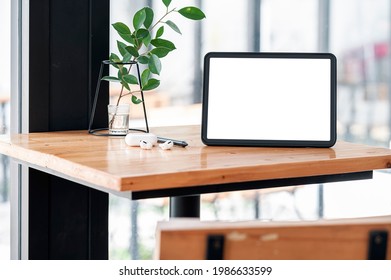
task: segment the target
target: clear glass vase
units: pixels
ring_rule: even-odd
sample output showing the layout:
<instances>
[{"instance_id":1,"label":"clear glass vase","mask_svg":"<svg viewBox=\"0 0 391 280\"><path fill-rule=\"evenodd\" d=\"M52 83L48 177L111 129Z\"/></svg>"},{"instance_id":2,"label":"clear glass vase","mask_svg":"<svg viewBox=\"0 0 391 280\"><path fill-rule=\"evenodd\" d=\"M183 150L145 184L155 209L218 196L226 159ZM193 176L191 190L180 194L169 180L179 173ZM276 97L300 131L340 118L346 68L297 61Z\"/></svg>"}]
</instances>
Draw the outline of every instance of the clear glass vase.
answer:
<instances>
[{"instance_id":1,"label":"clear glass vase","mask_svg":"<svg viewBox=\"0 0 391 280\"><path fill-rule=\"evenodd\" d=\"M128 133L129 129L129 118L130 104L121 104L117 105L108 105L108 122L109 134L114 135L125 135Z\"/></svg>"}]
</instances>

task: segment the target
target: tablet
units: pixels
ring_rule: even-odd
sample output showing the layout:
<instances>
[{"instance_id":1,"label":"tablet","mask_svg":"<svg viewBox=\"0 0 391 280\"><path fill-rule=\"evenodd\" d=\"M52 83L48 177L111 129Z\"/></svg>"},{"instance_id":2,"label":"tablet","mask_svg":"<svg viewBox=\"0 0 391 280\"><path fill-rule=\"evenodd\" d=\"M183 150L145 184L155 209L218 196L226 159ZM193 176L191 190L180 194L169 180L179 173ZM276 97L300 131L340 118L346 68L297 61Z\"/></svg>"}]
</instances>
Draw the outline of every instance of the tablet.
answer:
<instances>
[{"instance_id":1,"label":"tablet","mask_svg":"<svg viewBox=\"0 0 391 280\"><path fill-rule=\"evenodd\" d=\"M258 146L298 147L332 147L336 141L336 57L329 53L251 53L213 52L205 55L204 67L201 137L204 144L209 145Z\"/></svg>"}]
</instances>

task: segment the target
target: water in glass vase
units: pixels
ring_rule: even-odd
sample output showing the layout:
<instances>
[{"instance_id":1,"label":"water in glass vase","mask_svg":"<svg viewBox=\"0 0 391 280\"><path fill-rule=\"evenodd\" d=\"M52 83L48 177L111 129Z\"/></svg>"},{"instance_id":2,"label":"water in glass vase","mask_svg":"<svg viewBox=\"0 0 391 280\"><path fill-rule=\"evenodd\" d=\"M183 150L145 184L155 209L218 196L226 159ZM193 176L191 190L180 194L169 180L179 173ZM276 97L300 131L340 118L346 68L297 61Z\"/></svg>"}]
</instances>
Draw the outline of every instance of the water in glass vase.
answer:
<instances>
[{"instance_id":1,"label":"water in glass vase","mask_svg":"<svg viewBox=\"0 0 391 280\"><path fill-rule=\"evenodd\" d=\"M119 104L118 106L116 105L108 105L108 114L109 130L109 134L116 135L125 135L128 133L129 127L129 111L130 105L128 104Z\"/></svg>"}]
</instances>

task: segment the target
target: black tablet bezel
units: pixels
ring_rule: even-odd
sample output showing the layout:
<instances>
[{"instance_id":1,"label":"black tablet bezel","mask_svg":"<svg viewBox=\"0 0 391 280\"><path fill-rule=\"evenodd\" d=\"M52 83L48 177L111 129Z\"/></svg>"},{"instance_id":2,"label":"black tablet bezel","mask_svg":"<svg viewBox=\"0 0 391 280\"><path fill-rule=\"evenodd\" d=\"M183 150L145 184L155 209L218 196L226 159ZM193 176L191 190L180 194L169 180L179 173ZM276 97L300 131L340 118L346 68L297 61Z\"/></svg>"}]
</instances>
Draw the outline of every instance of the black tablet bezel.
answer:
<instances>
[{"instance_id":1,"label":"black tablet bezel","mask_svg":"<svg viewBox=\"0 0 391 280\"><path fill-rule=\"evenodd\" d=\"M210 52L205 55L204 60L203 92L202 109L201 138L204 145L217 146L248 146L271 147L331 147L336 143L337 135L336 128L337 130L337 107L336 97L337 87L337 83L336 79L337 71L337 64L336 57L330 53L296 53L266 52ZM330 92L330 140L326 141L302 140L284 140L262 139L257 140L251 139L247 140L239 139L208 139L207 135L208 125L208 111L209 79L210 59L213 58L272 58L311 59L329 59L331 67Z\"/></svg>"}]
</instances>

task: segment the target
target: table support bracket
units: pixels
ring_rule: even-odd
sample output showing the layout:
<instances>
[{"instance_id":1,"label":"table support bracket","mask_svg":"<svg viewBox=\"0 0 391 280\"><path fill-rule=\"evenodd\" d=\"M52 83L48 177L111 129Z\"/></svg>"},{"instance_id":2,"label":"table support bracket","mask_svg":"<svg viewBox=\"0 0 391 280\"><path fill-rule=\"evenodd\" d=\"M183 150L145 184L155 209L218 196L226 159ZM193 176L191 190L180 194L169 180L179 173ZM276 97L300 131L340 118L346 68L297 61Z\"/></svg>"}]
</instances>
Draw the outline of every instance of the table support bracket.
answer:
<instances>
[{"instance_id":1,"label":"table support bracket","mask_svg":"<svg viewBox=\"0 0 391 280\"><path fill-rule=\"evenodd\" d=\"M364 171L360 172L347 173L339 174L335 174L314 176L291 178L286 178L266 180L220 184L201 186L189 187L152 190L150 191L136 191L132 192L132 200L146 199L160 197L166 197L189 196L202 194L213 193L237 191L249 190L290 186L294 186L312 184L316 184L357 180L372 179L373 177L373 171Z\"/></svg>"}]
</instances>

